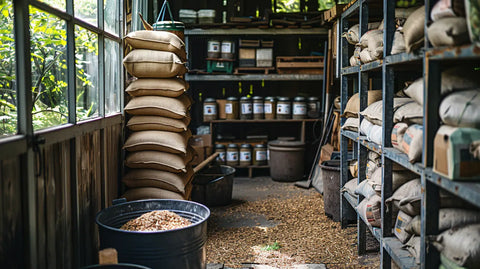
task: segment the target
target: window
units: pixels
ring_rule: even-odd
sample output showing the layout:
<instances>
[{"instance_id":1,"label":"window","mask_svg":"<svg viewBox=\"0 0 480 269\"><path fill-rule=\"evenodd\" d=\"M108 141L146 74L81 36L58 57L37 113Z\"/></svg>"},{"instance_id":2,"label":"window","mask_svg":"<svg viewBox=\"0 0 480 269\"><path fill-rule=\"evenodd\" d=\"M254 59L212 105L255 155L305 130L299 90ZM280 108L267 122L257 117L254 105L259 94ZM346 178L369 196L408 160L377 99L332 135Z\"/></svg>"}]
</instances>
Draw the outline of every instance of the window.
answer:
<instances>
[{"instance_id":1,"label":"window","mask_svg":"<svg viewBox=\"0 0 480 269\"><path fill-rule=\"evenodd\" d=\"M2 4L0 4L0 136L4 136L14 134L17 132L17 95L15 85L15 46L13 24L13 6L11 1L7 0Z\"/></svg>"},{"instance_id":2,"label":"window","mask_svg":"<svg viewBox=\"0 0 480 269\"><path fill-rule=\"evenodd\" d=\"M23 0L21 7L28 7L29 20L15 21L13 0L7 0L0 3L0 137L17 134L19 123L27 123L35 131L68 123L74 123L88 119L94 119L121 112L122 76L121 62L122 50L120 33L122 28L120 18L123 1L113 0ZM30 60L31 69L25 80L31 81L31 89L18 89L15 71L18 57L23 55L24 51L15 52L15 42L30 43L30 57L24 57ZM14 30L15 22L22 29L26 22L31 36L29 41L21 37L15 37ZM17 104L18 96L32 104L31 112L19 113L23 108ZM20 113L23 118L18 118Z\"/></svg>"}]
</instances>

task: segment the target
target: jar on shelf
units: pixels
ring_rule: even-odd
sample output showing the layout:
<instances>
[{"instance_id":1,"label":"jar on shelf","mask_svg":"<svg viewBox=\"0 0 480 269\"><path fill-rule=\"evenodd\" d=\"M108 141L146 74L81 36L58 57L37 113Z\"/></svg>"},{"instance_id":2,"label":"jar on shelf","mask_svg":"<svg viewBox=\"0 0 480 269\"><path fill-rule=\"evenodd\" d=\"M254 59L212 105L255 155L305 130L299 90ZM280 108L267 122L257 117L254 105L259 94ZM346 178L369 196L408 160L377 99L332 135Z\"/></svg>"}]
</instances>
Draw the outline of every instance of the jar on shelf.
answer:
<instances>
[{"instance_id":1,"label":"jar on shelf","mask_svg":"<svg viewBox=\"0 0 480 269\"><path fill-rule=\"evenodd\" d=\"M276 115L276 99L273 97L265 97L264 104L264 118L267 119L275 119Z\"/></svg>"},{"instance_id":2,"label":"jar on shelf","mask_svg":"<svg viewBox=\"0 0 480 269\"><path fill-rule=\"evenodd\" d=\"M319 98L313 96L308 98L307 107L307 116L310 118L318 118L320 115L320 105Z\"/></svg>"},{"instance_id":3,"label":"jar on shelf","mask_svg":"<svg viewBox=\"0 0 480 269\"><path fill-rule=\"evenodd\" d=\"M242 144L239 151L239 156L240 154L239 161L239 165L243 167L248 166L252 164L252 148L250 144Z\"/></svg>"},{"instance_id":4,"label":"jar on shelf","mask_svg":"<svg viewBox=\"0 0 480 269\"><path fill-rule=\"evenodd\" d=\"M221 54L221 42L217 40L209 40L207 43L207 57L210 58L220 58Z\"/></svg>"},{"instance_id":5,"label":"jar on shelf","mask_svg":"<svg viewBox=\"0 0 480 269\"><path fill-rule=\"evenodd\" d=\"M226 59L234 59L235 57L235 44L233 41L227 40L223 40L221 44L221 58Z\"/></svg>"},{"instance_id":6,"label":"jar on shelf","mask_svg":"<svg viewBox=\"0 0 480 269\"><path fill-rule=\"evenodd\" d=\"M301 96L298 96L294 98L293 105L292 118L295 119L305 119L307 114L307 107L306 98Z\"/></svg>"},{"instance_id":7,"label":"jar on shelf","mask_svg":"<svg viewBox=\"0 0 480 269\"><path fill-rule=\"evenodd\" d=\"M215 99L213 98L206 98L203 105L203 121L206 122L207 122L218 119L217 118L217 104Z\"/></svg>"},{"instance_id":8,"label":"jar on shelf","mask_svg":"<svg viewBox=\"0 0 480 269\"><path fill-rule=\"evenodd\" d=\"M261 166L263 165L267 165L267 149L266 145L262 144L258 144L254 147L253 152L253 165Z\"/></svg>"},{"instance_id":9,"label":"jar on shelf","mask_svg":"<svg viewBox=\"0 0 480 269\"><path fill-rule=\"evenodd\" d=\"M279 119L291 119L291 106L290 99L287 97L279 97L276 106L276 118Z\"/></svg>"},{"instance_id":10,"label":"jar on shelf","mask_svg":"<svg viewBox=\"0 0 480 269\"><path fill-rule=\"evenodd\" d=\"M249 97L245 96L240 98L240 119L243 120L248 120L253 118L253 110L252 99Z\"/></svg>"},{"instance_id":11,"label":"jar on shelf","mask_svg":"<svg viewBox=\"0 0 480 269\"><path fill-rule=\"evenodd\" d=\"M232 144L228 144L226 152L226 164L230 166L238 166L239 162L239 152L238 147L236 144L230 143Z\"/></svg>"},{"instance_id":12,"label":"jar on shelf","mask_svg":"<svg viewBox=\"0 0 480 269\"><path fill-rule=\"evenodd\" d=\"M226 146L222 144L216 144L215 147L215 152L219 152L219 154L216 159L216 162L219 164L226 164Z\"/></svg>"},{"instance_id":13,"label":"jar on shelf","mask_svg":"<svg viewBox=\"0 0 480 269\"><path fill-rule=\"evenodd\" d=\"M231 120L238 119L239 117L239 103L238 98L234 97L228 97L225 105L225 109L226 119Z\"/></svg>"},{"instance_id":14,"label":"jar on shelf","mask_svg":"<svg viewBox=\"0 0 480 269\"><path fill-rule=\"evenodd\" d=\"M259 96L254 96L253 99L253 119L264 119L264 102L263 97Z\"/></svg>"}]
</instances>

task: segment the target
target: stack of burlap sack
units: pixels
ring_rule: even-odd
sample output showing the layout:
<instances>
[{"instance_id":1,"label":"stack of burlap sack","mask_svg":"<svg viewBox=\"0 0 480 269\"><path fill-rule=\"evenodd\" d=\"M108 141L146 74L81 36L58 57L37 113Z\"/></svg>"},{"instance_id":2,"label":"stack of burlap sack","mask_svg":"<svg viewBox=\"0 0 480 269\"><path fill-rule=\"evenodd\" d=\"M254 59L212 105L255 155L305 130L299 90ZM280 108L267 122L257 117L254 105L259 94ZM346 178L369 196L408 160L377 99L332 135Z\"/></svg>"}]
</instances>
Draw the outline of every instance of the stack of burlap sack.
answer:
<instances>
[{"instance_id":1,"label":"stack of burlap sack","mask_svg":"<svg viewBox=\"0 0 480 269\"><path fill-rule=\"evenodd\" d=\"M186 64L186 52L184 42L173 33L162 31L137 31L128 34L125 38L126 44L132 49L124 58L123 63L128 73L134 77L126 89L130 99L125 107L125 112L130 116L126 125L129 131L123 148L127 151L125 164L129 169L122 179L127 189L123 196L128 200L151 199L189 199L192 187L193 170L190 163L193 158L194 151L188 146L191 133L188 127L190 120L189 112L192 101L186 92L189 86L182 76L187 72Z\"/></svg>"}]
</instances>

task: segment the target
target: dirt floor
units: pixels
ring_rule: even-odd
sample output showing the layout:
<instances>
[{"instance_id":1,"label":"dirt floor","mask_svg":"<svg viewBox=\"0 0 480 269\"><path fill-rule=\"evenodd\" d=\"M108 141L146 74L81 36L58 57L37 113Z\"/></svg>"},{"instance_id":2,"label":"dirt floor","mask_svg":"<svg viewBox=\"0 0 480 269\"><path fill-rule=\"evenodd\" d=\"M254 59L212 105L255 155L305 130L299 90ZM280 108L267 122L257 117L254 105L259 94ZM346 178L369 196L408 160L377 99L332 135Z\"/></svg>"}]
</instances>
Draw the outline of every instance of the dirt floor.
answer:
<instances>
[{"instance_id":1,"label":"dirt floor","mask_svg":"<svg viewBox=\"0 0 480 269\"><path fill-rule=\"evenodd\" d=\"M324 214L323 197L313 187L307 190L295 186L291 183L282 183L273 181L268 177L234 178L233 201L229 206L212 208L208 224L207 259L207 264L220 264L230 268L249 268L248 264L255 264L268 265L267 268L291 268L295 265L306 264L323 264L327 268L379 268L378 242L371 240L366 244L370 254L359 257L356 253L356 225L352 225L345 229L341 229L339 222L334 222Z\"/></svg>"}]
</instances>

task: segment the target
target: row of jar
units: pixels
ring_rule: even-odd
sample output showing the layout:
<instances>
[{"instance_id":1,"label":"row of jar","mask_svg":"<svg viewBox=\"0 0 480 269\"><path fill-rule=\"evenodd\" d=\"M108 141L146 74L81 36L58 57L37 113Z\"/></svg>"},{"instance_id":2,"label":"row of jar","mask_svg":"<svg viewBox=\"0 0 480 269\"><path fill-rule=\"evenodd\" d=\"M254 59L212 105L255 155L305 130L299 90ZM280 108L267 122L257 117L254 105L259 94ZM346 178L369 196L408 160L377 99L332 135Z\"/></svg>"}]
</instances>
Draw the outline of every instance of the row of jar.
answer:
<instances>
[{"instance_id":1,"label":"row of jar","mask_svg":"<svg viewBox=\"0 0 480 269\"><path fill-rule=\"evenodd\" d=\"M318 118L320 113L320 103L318 97L310 97L306 98L302 96L295 97L292 102L289 97L265 97L257 96L251 97L245 96L240 98L240 100L236 97L228 97L224 107L225 119L230 120L239 119L243 120L254 119L295 119ZM218 106L217 101L213 98L206 98L203 104L203 121L207 122L218 119Z\"/></svg>"},{"instance_id":2,"label":"row of jar","mask_svg":"<svg viewBox=\"0 0 480 269\"><path fill-rule=\"evenodd\" d=\"M219 152L216 161L221 164L225 164L229 166L238 167L236 166L244 167L249 166L253 164L259 166L268 164L268 153L267 146L263 144L258 144L253 146L247 143L242 144L239 146L233 143L231 143L226 146L223 144L215 144L215 152Z\"/></svg>"}]
</instances>

